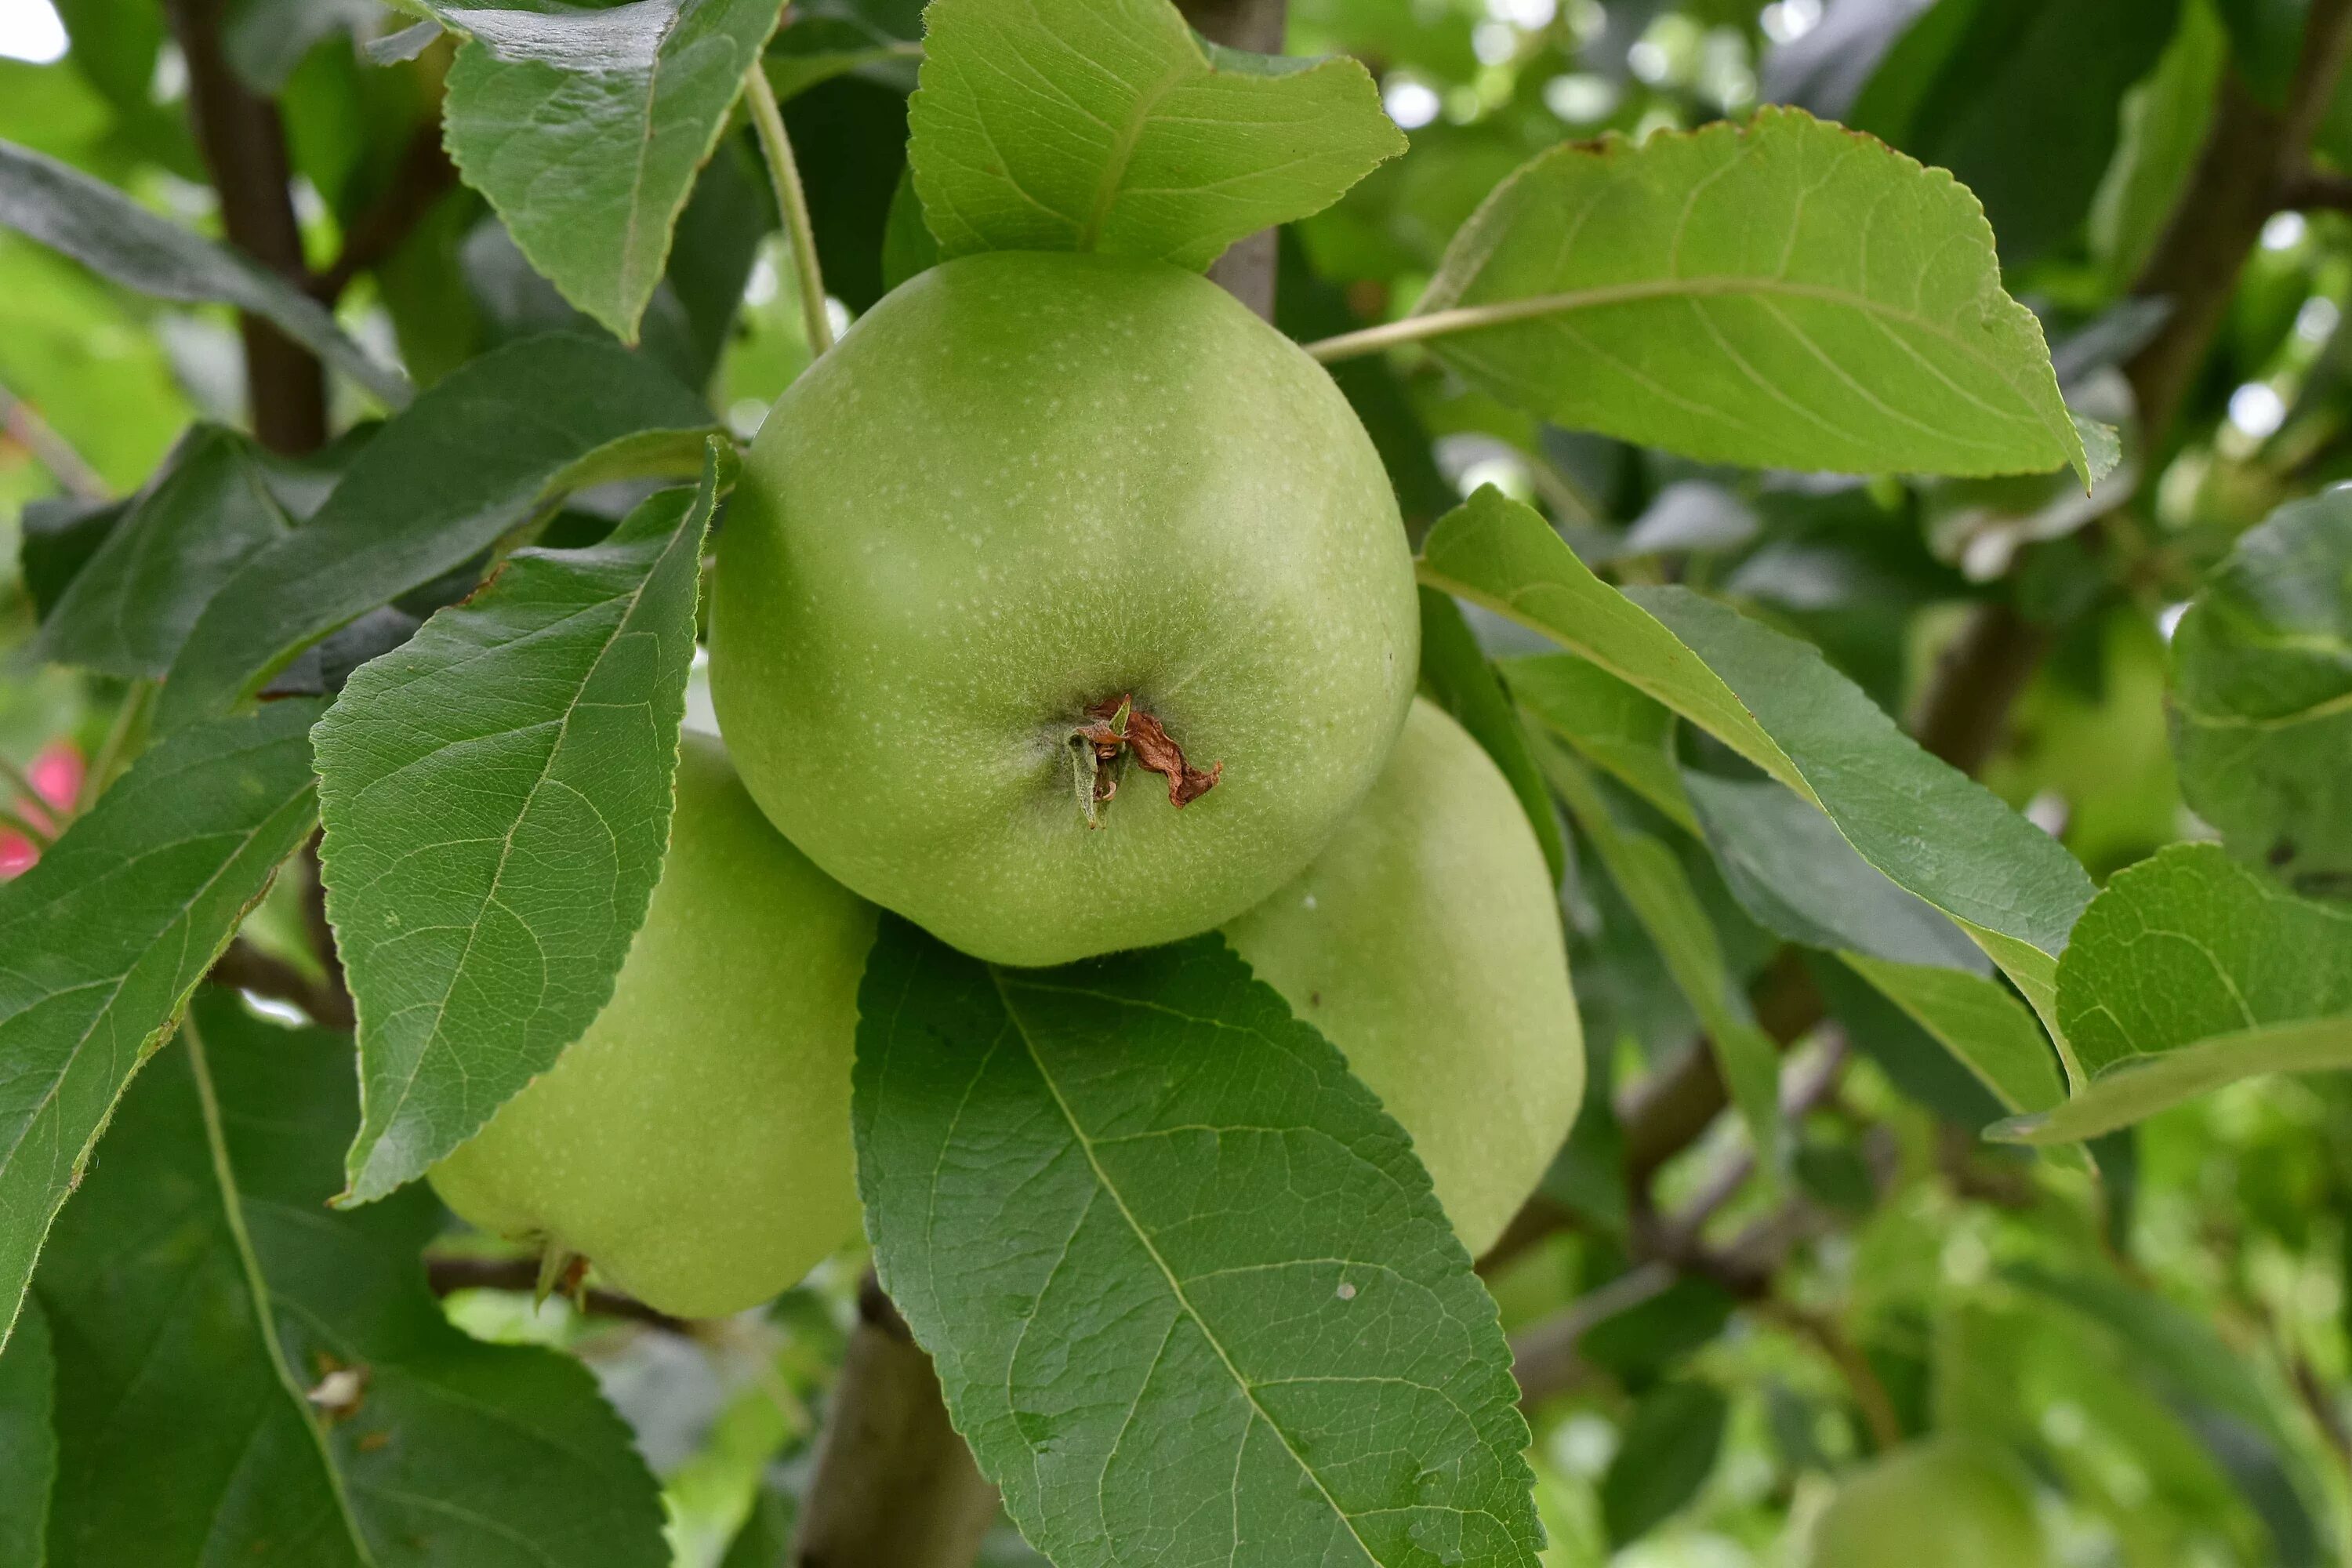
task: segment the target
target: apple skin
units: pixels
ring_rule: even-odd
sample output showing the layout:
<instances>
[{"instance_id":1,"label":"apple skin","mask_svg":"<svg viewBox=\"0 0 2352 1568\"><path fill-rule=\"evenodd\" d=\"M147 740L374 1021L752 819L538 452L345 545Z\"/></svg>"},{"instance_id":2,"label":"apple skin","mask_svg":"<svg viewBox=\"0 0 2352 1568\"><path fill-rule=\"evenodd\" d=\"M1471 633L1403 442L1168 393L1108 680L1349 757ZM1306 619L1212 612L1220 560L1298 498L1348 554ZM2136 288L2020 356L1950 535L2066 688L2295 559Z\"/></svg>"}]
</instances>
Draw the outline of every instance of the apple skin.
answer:
<instances>
[{"instance_id":1,"label":"apple skin","mask_svg":"<svg viewBox=\"0 0 2352 1568\"><path fill-rule=\"evenodd\" d=\"M712 690L720 725L748 788L780 828L829 875L968 952L996 963L1038 966L1181 939L1211 928L1265 898L1318 853L1377 776L1412 695L1419 616L1408 543L1386 476L1366 434L1327 374L1301 351L1204 279L1156 262L1004 251L932 268L882 300L781 397L751 449L722 532L713 604ZM1127 694L1161 723L1194 766L1224 765L1219 784L1179 810L1160 778L1132 764L1090 830L1074 781L1070 737L1091 706Z\"/></svg>"},{"instance_id":2,"label":"apple skin","mask_svg":"<svg viewBox=\"0 0 2352 1568\"><path fill-rule=\"evenodd\" d=\"M1891 1452L1845 1481L1814 1526L1807 1563L1814 1568L2048 1568L2050 1559L2025 1478L2013 1459L2000 1451L1953 1436L1918 1441Z\"/></svg>"},{"instance_id":3,"label":"apple skin","mask_svg":"<svg viewBox=\"0 0 2352 1568\"><path fill-rule=\"evenodd\" d=\"M1320 857L1291 884L1223 929L1230 943L1304 1020L1318 1027L1410 1134L1458 1237L1474 1257L1490 1247L1547 1169L1576 1119L1587 1067L1555 888L1538 842L1503 773L1451 716L1417 698L1382 776Z\"/></svg>"},{"instance_id":4,"label":"apple skin","mask_svg":"<svg viewBox=\"0 0 2352 1568\"><path fill-rule=\"evenodd\" d=\"M551 1245L589 1258L613 1286L679 1318L719 1317L771 1299L859 1232L849 1107L858 983L875 931L876 911L821 872L774 830L742 788L717 742L690 732L683 736L670 847L646 913L606 1007L551 1069L502 1107L482 1131L431 1170L431 1182L452 1209L483 1230Z\"/></svg>"}]
</instances>

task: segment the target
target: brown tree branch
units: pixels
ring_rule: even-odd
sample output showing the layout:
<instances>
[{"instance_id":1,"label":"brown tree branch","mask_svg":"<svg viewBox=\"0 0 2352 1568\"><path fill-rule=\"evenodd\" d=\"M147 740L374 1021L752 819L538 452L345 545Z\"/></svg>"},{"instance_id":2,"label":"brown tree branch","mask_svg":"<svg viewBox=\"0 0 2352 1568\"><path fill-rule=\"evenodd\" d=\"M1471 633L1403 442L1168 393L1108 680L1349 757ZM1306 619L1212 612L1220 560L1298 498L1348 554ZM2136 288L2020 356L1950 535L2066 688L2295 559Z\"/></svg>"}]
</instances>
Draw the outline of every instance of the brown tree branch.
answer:
<instances>
[{"instance_id":1,"label":"brown tree branch","mask_svg":"<svg viewBox=\"0 0 2352 1568\"><path fill-rule=\"evenodd\" d=\"M352 999L332 927L328 917L320 854L323 830L313 832L296 860L301 878L300 902L305 931L324 975L327 988L341 1000L331 1008L337 1017L351 1017L355 1027L355 1005Z\"/></svg>"},{"instance_id":2,"label":"brown tree branch","mask_svg":"<svg viewBox=\"0 0 2352 1568\"><path fill-rule=\"evenodd\" d=\"M859 1295L859 1321L832 1393L814 1482L800 1518L791 1560L796 1568L965 1568L974 1559L997 1510L998 1496L950 1423L931 1363L870 1273Z\"/></svg>"},{"instance_id":3,"label":"brown tree branch","mask_svg":"<svg viewBox=\"0 0 2352 1568\"><path fill-rule=\"evenodd\" d=\"M427 1282L436 1296L446 1296L461 1289L478 1289L536 1294L540 1281L540 1262L532 1258L507 1258L433 1256L426 1260ZM576 1305L588 1315L625 1320L680 1334L694 1333L694 1324L654 1309L632 1297L607 1289L589 1289L576 1298Z\"/></svg>"},{"instance_id":4,"label":"brown tree branch","mask_svg":"<svg viewBox=\"0 0 2352 1568\"><path fill-rule=\"evenodd\" d=\"M331 306L359 275L372 271L391 257L409 233L457 182L457 173L443 145L438 119L422 124L411 137L388 184L377 200L352 224L335 259L326 270L308 281L310 293Z\"/></svg>"},{"instance_id":5,"label":"brown tree branch","mask_svg":"<svg viewBox=\"0 0 2352 1568\"><path fill-rule=\"evenodd\" d=\"M70 443L58 434L32 405L17 397L5 385L0 385L0 429L26 447L63 490L80 500L105 500L111 489Z\"/></svg>"},{"instance_id":6,"label":"brown tree branch","mask_svg":"<svg viewBox=\"0 0 2352 1568\"><path fill-rule=\"evenodd\" d=\"M165 9L188 68L190 104L197 142L219 196L223 221L230 244L299 287L309 282L300 234L291 198L289 167L283 128L275 104L247 89L226 58L220 32L226 0L166 0ZM257 437L274 450L299 454L321 447L328 437L324 368L311 353L256 315L240 315L251 418Z\"/></svg>"},{"instance_id":7,"label":"brown tree branch","mask_svg":"<svg viewBox=\"0 0 2352 1568\"><path fill-rule=\"evenodd\" d=\"M2124 367L2136 396L2147 452L2159 453L2228 310L2242 266L2257 243L2263 226L2305 173L2314 135L2328 107L2352 37L2352 0L2310 0L2299 61L2283 109L2261 103L2234 65L2227 71L2211 128L2192 174L2134 289L2136 294L2169 299L2173 307L2165 325Z\"/></svg>"},{"instance_id":8,"label":"brown tree branch","mask_svg":"<svg viewBox=\"0 0 2352 1568\"><path fill-rule=\"evenodd\" d=\"M1963 631L1943 653L1914 721L1914 733L1923 749L1963 772L1974 775L1993 756L2007 732L2011 712L2052 644L2052 631L2026 620L2007 601L1990 601L1974 608Z\"/></svg>"},{"instance_id":9,"label":"brown tree branch","mask_svg":"<svg viewBox=\"0 0 2352 1568\"><path fill-rule=\"evenodd\" d=\"M2288 211L2331 210L2352 212L2352 176L2315 170L2308 170L2286 184L2279 197L2279 209Z\"/></svg>"},{"instance_id":10,"label":"brown tree branch","mask_svg":"<svg viewBox=\"0 0 2352 1568\"><path fill-rule=\"evenodd\" d=\"M1286 0L1178 0L1178 7L1196 32L1220 45L1263 54L1278 54L1283 49L1286 26ZM1276 232L1269 229L1239 240L1212 265L1207 275L1265 320L1272 321L1277 272Z\"/></svg>"}]
</instances>

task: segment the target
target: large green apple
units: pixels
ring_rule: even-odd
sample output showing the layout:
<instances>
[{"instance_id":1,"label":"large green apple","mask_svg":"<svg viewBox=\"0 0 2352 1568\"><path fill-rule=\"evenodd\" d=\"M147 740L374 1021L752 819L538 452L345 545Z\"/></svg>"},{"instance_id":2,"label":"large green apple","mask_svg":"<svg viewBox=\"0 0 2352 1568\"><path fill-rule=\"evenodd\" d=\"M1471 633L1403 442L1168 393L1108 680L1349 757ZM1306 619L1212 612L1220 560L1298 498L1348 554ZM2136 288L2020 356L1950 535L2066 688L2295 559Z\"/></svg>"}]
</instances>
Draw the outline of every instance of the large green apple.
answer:
<instances>
[{"instance_id":1,"label":"large green apple","mask_svg":"<svg viewBox=\"0 0 2352 1568\"><path fill-rule=\"evenodd\" d=\"M1811 1568L2047 1568L2049 1558L2025 1479L2015 1462L1999 1451L1953 1436L1914 1443L1888 1454L1841 1486L1832 1502L1815 1522L1808 1562Z\"/></svg>"},{"instance_id":2,"label":"large green apple","mask_svg":"<svg viewBox=\"0 0 2352 1568\"><path fill-rule=\"evenodd\" d=\"M712 691L721 726L747 785L775 824L829 874L972 954L1008 964L1044 965L1197 934L1255 904L1307 864L1372 784L1402 721L1417 668L1418 616L1408 545L1387 479L1368 437L1323 369L1203 278L1162 265L1074 255L997 252L935 267L884 300L783 395L752 446L723 529L713 609Z\"/></svg>"},{"instance_id":3,"label":"large green apple","mask_svg":"<svg viewBox=\"0 0 2352 1568\"><path fill-rule=\"evenodd\" d=\"M740 784L717 742L688 733L681 750L670 847L644 922L617 976L613 1000L551 1069L502 1107L485 1128L431 1171L431 1181L451 1208L481 1228L585 1257L616 1287L678 1317L717 1317L761 1301L790 1286L859 1229L849 1116L857 985L875 930L875 910L819 871L772 826Z\"/></svg>"},{"instance_id":4,"label":"large green apple","mask_svg":"<svg viewBox=\"0 0 2352 1568\"><path fill-rule=\"evenodd\" d=\"M1380 781L1318 858L1293 882L1223 929L1253 970L1330 1040L1411 1136L1456 1233L1474 1256L1492 1245L1556 1154L1578 1112L1586 1072L1580 1025L1570 984L1556 889L1521 805L1495 763L1446 712L1417 699Z\"/></svg>"}]
</instances>

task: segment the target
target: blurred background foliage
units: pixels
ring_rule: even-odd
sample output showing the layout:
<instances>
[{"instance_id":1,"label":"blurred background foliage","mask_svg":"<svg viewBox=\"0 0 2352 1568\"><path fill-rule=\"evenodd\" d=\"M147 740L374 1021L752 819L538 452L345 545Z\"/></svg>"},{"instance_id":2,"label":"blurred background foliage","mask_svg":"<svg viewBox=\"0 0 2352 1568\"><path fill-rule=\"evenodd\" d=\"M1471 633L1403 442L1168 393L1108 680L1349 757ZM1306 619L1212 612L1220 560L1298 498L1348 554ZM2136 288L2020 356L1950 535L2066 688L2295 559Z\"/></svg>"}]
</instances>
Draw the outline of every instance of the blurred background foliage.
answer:
<instances>
[{"instance_id":1,"label":"blurred background foliage","mask_svg":"<svg viewBox=\"0 0 2352 1568\"><path fill-rule=\"evenodd\" d=\"M1461 222L1529 153L1561 141L1686 127L1792 101L1954 170L1988 207L2011 291L2042 315L2071 402L2126 429L2126 465L2089 500L2066 478L1915 482L1723 469L1545 426L1480 394L1416 347L1338 370L1380 444L1415 530L1483 483L1538 504L1605 575L1714 590L1808 639L1897 716L1918 713L1944 654L1986 605L2011 617L2021 686L1980 773L2104 879L2170 841L2210 835L2181 804L2167 743L2167 638L2204 570L2278 502L2352 476L2352 91L2327 109L2301 203L2271 215L2224 303L2220 333L2151 445L2119 366L2161 328L2164 307L2132 298L2231 93L2284 102L2305 23L2302 0L1292 0L1290 49L1360 56L1412 150L1282 237L1279 325L1307 339L1402 316ZM1534 1452L1553 1563L1698 1568L1794 1563L1801 1531L1855 1460L1928 1430L1980 1434L2022 1458L2063 1562L2085 1568L2320 1563L2347 1554L2352 1085L2336 1077L2245 1082L2105 1143L2100 1181L1975 1142L1984 1096L1910 1019L1832 969L1808 968L1744 913L1702 843L1659 817L1648 828L1675 846L1768 1026L1775 995L1814 990L1827 1010L1796 1008L1794 1085L1807 1083L1793 1195L1745 1179L1728 1118L1654 1164L1624 1140L1691 1049L1697 1026L1622 900L1581 846L1564 892L1598 1091L1526 1226L1486 1269L1533 1385ZM431 170L447 40L381 68L353 47L399 24L373 0L230 0L230 63L282 108L308 262L323 272L398 191L415 210L334 303L346 327L428 384L484 347L554 324L598 331L532 272L482 200ZM435 1268L455 1318L475 1334L567 1343L590 1360L668 1486L680 1563L777 1563L863 1264L845 1256L766 1312L693 1330L470 1285L485 1243L454 1235ZM144 300L0 232L0 647L29 637L43 549L71 551L76 525L142 483L192 418L241 419L243 363L227 311ZM1 1L0 135L69 161L206 233L221 222L187 125L188 70L151 0ZM920 27L915 0L810 0L772 49L840 320L866 309L909 264L903 140ZM728 139L698 185L641 347L698 385L745 436L808 358L780 239L748 135ZM58 779L99 748L118 685L18 664L0 674L0 753ZM299 912L278 897L257 916L257 939L300 961ZM1514 633L1473 616L1491 652L1515 651ZM20 868L34 846L7 833L0 869ZM341 387L339 426L376 413ZM990 1561L1035 1561L1000 1531Z\"/></svg>"}]
</instances>

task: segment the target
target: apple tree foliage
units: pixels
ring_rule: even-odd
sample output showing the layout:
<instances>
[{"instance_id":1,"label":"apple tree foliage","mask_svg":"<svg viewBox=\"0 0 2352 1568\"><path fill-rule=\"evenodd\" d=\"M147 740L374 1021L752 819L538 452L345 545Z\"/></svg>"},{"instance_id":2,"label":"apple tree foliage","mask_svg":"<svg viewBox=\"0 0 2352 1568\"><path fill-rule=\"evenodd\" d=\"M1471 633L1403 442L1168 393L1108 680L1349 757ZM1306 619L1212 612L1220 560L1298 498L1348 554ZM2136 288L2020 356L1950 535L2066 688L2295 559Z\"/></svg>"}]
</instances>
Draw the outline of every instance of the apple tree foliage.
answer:
<instances>
[{"instance_id":1,"label":"apple tree foliage","mask_svg":"<svg viewBox=\"0 0 2352 1568\"><path fill-rule=\"evenodd\" d=\"M1919 1509L2086 1563L2326 1564L2352 1540L2352 4L2345 0L4 0L0 67L0 1568L211 1563L767 1568L826 1510L932 1507L937 1473L849 1477L862 1392L844 1338L887 1289L1000 1522L919 1563L1472 1565L1926 1561ZM1216 933L1044 972L992 967L886 915L861 986L853 1122L866 1235L762 1310L688 1325L454 1222L420 1178L561 1057L605 1007L663 864L682 725L709 726L701 607L742 441L838 329L931 265L992 250L1073 251L1211 272L1327 366L1378 446L1418 553L1423 686L1496 761L1559 880L1591 1076L1576 1130L1493 1252L1466 1254L1397 1119Z\"/></svg>"}]
</instances>

